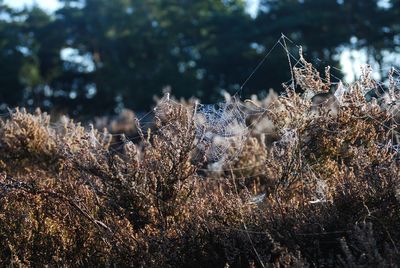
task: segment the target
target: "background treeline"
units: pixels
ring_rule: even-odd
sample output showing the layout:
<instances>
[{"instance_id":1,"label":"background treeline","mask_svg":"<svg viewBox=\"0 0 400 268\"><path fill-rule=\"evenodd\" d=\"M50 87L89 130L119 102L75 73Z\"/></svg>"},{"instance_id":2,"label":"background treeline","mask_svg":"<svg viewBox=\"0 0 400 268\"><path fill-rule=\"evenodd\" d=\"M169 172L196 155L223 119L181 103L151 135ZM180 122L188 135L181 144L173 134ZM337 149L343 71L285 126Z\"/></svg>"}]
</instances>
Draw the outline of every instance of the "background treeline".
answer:
<instances>
[{"instance_id":1,"label":"background treeline","mask_svg":"<svg viewBox=\"0 0 400 268\"><path fill-rule=\"evenodd\" d=\"M145 111L153 102L153 96L162 92L163 88L172 88L174 96L198 96L205 102L215 101L222 89L232 92L236 92L255 66L283 33L296 43L303 45L307 57L324 66L328 64L339 67L339 54L347 49L363 49L368 56L368 61L376 63L382 69L392 58L389 53L399 53L400 37L400 0L301 0L261 0L257 16L251 16L246 10L246 2L239 0L205 0L199 1L177 0L89 0L83 1L63 0L61 8L50 14L37 7L21 10L15 10L0 1L0 108L4 110L9 106L21 105L34 107L39 106L48 110L88 115L109 113L123 107ZM288 64L283 53L273 53L259 71L246 86L246 95L273 87L279 90L281 82L290 79Z\"/></svg>"}]
</instances>

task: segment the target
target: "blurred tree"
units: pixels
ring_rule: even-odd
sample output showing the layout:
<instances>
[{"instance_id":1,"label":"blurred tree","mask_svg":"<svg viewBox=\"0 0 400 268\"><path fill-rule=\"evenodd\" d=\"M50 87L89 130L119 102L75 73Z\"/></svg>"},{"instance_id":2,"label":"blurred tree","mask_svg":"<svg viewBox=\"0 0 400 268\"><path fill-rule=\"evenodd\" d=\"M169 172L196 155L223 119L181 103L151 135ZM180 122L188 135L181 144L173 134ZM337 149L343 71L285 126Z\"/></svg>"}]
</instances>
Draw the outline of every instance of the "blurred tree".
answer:
<instances>
[{"instance_id":1,"label":"blurred tree","mask_svg":"<svg viewBox=\"0 0 400 268\"><path fill-rule=\"evenodd\" d=\"M137 110L148 109L153 102L153 96L161 94L163 88L171 88L174 95L186 97L197 96L206 102L213 102L220 97L219 92L223 89L232 93L237 91L256 66L283 33L296 43L303 45L306 56L322 68L328 64L339 67L339 53L345 49L363 49L369 54L372 61L384 64L383 56L390 52L399 52L400 34L399 18L400 0L340 0L261 0L258 16L253 19L245 10L245 0L204 0L200 1L180 0L142 0L62 0L63 6L51 15L36 7L15 12L0 1L0 95L2 106L22 104L87 115L110 113L125 106ZM242 92L246 95L273 87L277 90L281 89L280 83L290 80L290 70L282 47L278 47L245 86ZM288 41L288 48L293 55L297 55L297 46Z\"/></svg>"},{"instance_id":2,"label":"blurred tree","mask_svg":"<svg viewBox=\"0 0 400 268\"><path fill-rule=\"evenodd\" d=\"M22 42L20 34L20 30L23 23L19 20L23 17L23 13L14 11L0 2L0 71L0 84L2 88L0 91L0 102L2 110L6 109L6 104L17 105L23 96L23 90L24 84L36 79L37 73L34 64L26 61L25 56L27 51L21 44ZM25 80L20 79L20 73L24 74Z\"/></svg>"},{"instance_id":3,"label":"blurred tree","mask_svg":"<svg viewBox=\"0 0 400 268\"><path fill-rule=\"evenodd\" d=\"M62 63L60 57L60 50L64 41L63 32L54 27L53 20L51 16L38 7L34 6L31 10L26 11L26 19L20 33L24 39L23 45L27 52L27 55L30 63L28 72L34 72L35 76L31 78L25 72L21 74L21 78L25 82L25 96L24 100L34 107L39 106L50 107L50 99L52 95L53 84L56 79L62 75Z\"/></svg>"},{"instance_id":4,"label":"blurred tree","mask_svg":"<svg viewBox=\"0 0 400 268\"><path fill-rule=\"evenodd\" d=\"M78 1L65 1L65 7L56 13L62 16L71 41L69 46L78 49L83 54L88 53L96 64L92 77L98 91L96 98L100 101L108 100L112 101L117 95L127 106L144 110L151 102L154 94L160 94L163 87L171 87L175 95L187 97L194 95L201 96L208 100L215 96L216 89L221 88L228 89L234 83L238 84L244 76L240 69L243 61L240 56L249 50L249 38L244 38L249 31L251 19L245 12L244 1L167 1L138 1L116 0L112 1L100 0L87 0L83 8L79 8Z\"/></svg>"}]
</instances>

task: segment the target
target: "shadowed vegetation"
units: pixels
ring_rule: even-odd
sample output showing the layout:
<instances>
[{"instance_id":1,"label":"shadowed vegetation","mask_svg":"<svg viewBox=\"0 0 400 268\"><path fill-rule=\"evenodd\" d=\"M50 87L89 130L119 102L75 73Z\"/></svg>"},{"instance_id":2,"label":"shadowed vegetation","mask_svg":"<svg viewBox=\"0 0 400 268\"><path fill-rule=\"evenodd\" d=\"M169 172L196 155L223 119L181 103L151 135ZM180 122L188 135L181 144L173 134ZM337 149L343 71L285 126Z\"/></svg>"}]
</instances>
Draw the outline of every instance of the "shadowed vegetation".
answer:
<instances>
[{"instance_id":1,"label":"shadowed vegetation","mask_svg":"<svg viewBox=\"0 0 400 268\"><path fill-rule=\"evenodd\" d=\"M221 170L214 172L207 162L207 154L199 157L193 105L186 102L179 103L162 99L157 105L152 131L142 132L137 124L139 140L136 144L124 138L119 149L113 147L113 136L90 127L84 127L64 117L55 124L48 115L39 111L33 115L20 108L0 123L0 265L43 266L226 267L396 267L400 261L400 178L398 142L399 103L384 101L399 97L399 89L391 76L386 95L376 101L367 102L364 92L376 84L367 70L362 79L349 86L331 84L328 68L324 79L302 58L304 68L294 69L297 92L287 85L282 95L271 95L265 99L254 99L242 103L248 114L249 135L239 153L226 151L237 155L233 160L221 162ZM327 93L334 86L336 105L315 106L309 96Z\"/></svg>"}]
</instances>

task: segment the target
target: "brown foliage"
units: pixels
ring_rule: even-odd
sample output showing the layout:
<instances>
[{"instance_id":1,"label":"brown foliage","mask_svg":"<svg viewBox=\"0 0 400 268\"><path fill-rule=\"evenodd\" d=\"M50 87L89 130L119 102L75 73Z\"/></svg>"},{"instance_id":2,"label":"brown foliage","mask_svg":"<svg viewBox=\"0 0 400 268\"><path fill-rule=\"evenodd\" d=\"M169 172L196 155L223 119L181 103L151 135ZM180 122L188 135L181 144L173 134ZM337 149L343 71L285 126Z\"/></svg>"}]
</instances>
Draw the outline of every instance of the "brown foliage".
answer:
<instances>
[{"instance_id":1,"label":"brown foliage","mask_svg":"<svg viewBox=\"0 0 400 268\"><path fill-rule=\"evenodd\" d=\"M0 264L28 266L120 266L269 267L347 266L356 267L382 266L395 267L400 261L399 245L400 241L400 179L399 158L394 135L397 127L392 107L366 101L362 91L375 83L366 76L337 97L336 113L329 112L330 106L315 107L305 91L325 92L335 85L321 79L314 69L303 58L305 69L295 69L296 81L303 90L300 94L287 86L286 94L262 100L255 98L243 104L252 113L248 118L250 135L236 159L222 164L223 172L203 171L207 160L196 155L197 143L193 112L187 105L161 100L155 111L155 128L144 133L137 129L142 141L136 144L124 139L123 150L112 150L110 134L99 132L92 127L86 128L66 118L58 128L51 126L49 116L38 111L34 115L19 109L0 125ZM390 94L398 93L398 88L392 88Z\"/></svg>"}]
</instances>

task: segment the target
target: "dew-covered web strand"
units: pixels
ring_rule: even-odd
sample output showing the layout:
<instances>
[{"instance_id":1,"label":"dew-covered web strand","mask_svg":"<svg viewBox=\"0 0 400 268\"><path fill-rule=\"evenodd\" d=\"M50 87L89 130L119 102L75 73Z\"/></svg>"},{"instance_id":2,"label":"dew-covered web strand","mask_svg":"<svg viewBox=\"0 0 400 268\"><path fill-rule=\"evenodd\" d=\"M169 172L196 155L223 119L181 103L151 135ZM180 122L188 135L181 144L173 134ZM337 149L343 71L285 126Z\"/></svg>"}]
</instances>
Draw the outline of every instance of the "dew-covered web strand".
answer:
<instances>
[{"instance_id":1,"label":"dew-covered web strand","mask_svg":"<svg viewBox=\"0 0 400 268\"><path fill-rule=\"evenodd\" d=\"M198 105L196 109L195 119L196 135L198 142L208 148L209 160L214 163L224 160L227 156L230 149L237 145L238 147L236 151L238 152L243 143L248 131L245 121L246 117L238 107L236 101L234 102L219 103L214 105Z\"/></svg>"},{"instance_id":2,"label":"dew-covered web strand","mask_svg":"<svg viewBox=\"0 0 400 268\"><path fill-rule=\"evenodd\" d=\"M295 87L295 78L292 64L288 48L286 42L286 40L287 38L290 42L292 40L288 39L282 32L281 36L281 40L279 40L279 44L283 47L286 53L288 60L288 62L291 74L291 87L294 91ZM282 39L283 45L281 42Z\"/></svg>"},{"instance_id":3,"label":"dew-covered web strand","mask_svg":"<svg viewBox=\"0 0 400 268\"><path fill-rule=\"evenodd\" d=\"M242 217L241 218L244 230L243 230L246 234L249 241L258 260L258 261L261 265L264 268L265 266L262 260L260 255L255 247L255 246L251 237L250 234L249 230L248 230L244 215L243 209L243 205L241 206L239 206L239 211ZM233 180L233 183L236 195L239 201L239 202L243 203L243 201L240 197L238 189L235 180ZM235 178L235 176L232 171L232 168L231 170L231 174L232 178Z\"/></svg>"},{"instance_id":4,"label":"dew-covered web strand","mask_svg":"<svg viewBox=\"0 0 400 268\"><path fill-rule=\"evenodd\" d=\"M282 39L282 35L273 46L265 55L260 61L254 68L250 74L244 81L241 85L239 89L234 95L235 97L238 93L239 95L241 94L243 90L245 85L246 85L259 69L264 64L267 59L275 49L278 45L281 39Z\"/></svg>"},{"instance_id":5,"label":"dew-covered web strand","mask_svg":"<svg viewBox=\"0 0 400 268\"><path fill-rule=\"evenodd\" d=\"M282 38L283 42L278 41L280 42L279 43L282 47L287 55L289 67L291 70L291 79L286 83L292 83L294 87L295 79L295 77L293 72L294 67L298 67L296 66L299 65L303 68L307 67L301 62L302 58L301 57L297 58L289 51L286 41L290 42L292 44L299 50L303 49L300 45L296 45L293 41L283 34L282 33ZM335 84L336 83L331 81L328 81L325 77L320 77L320 79L324 82L330 82L331 84ZM340 78L330 73L330 76L336 79L337 79L338 82L336 82L337 83L342 80ZM344 71L336 67L330 67L337 70L341 72L343 72ZM295 60L297 62L294 64L292 64L291 59Z\"/></svg>"}]
</instances>

